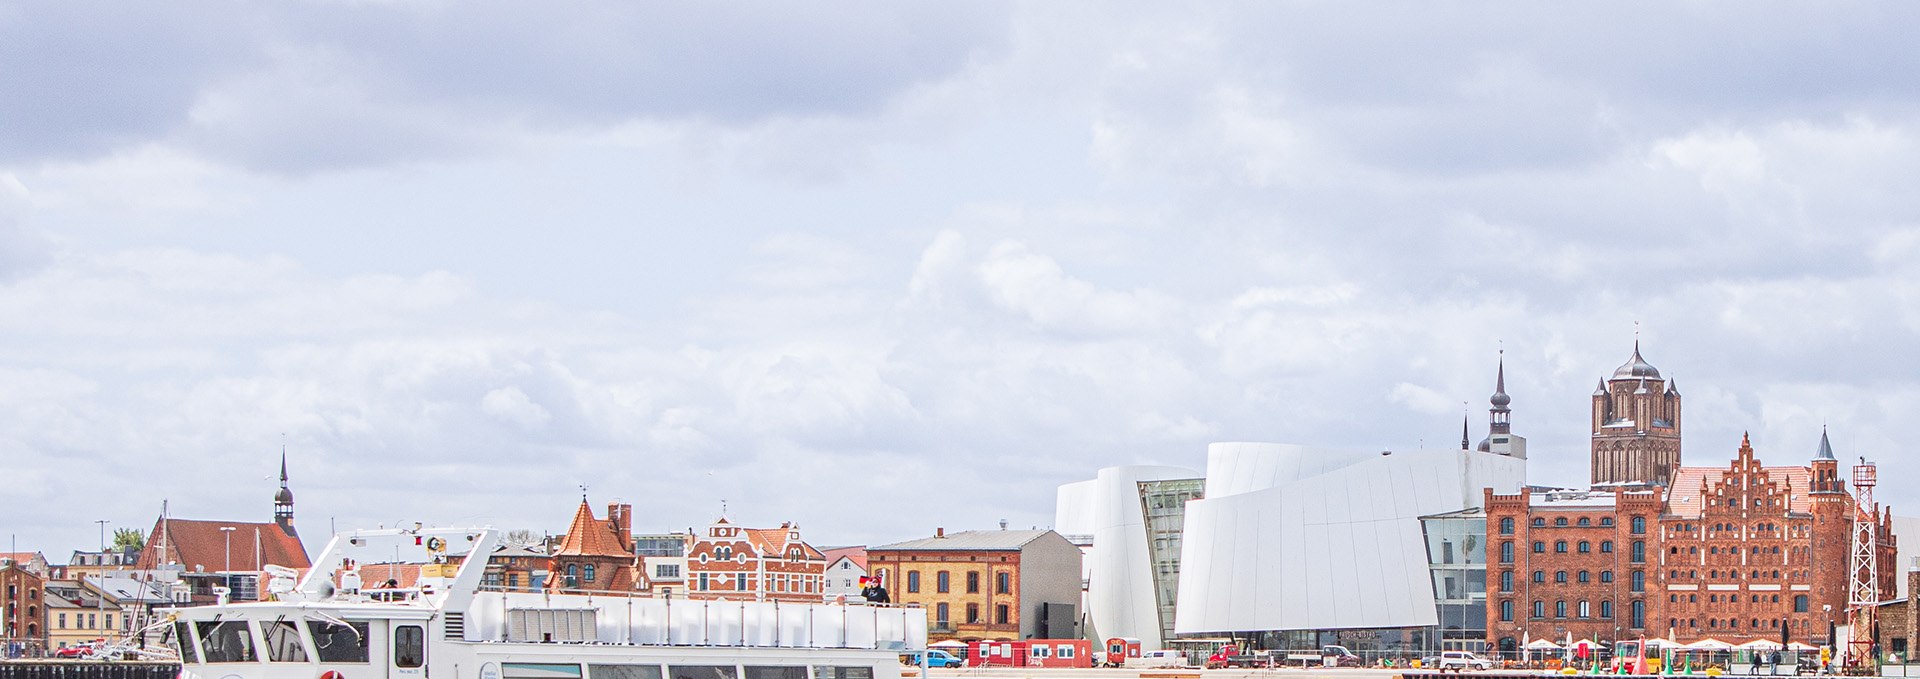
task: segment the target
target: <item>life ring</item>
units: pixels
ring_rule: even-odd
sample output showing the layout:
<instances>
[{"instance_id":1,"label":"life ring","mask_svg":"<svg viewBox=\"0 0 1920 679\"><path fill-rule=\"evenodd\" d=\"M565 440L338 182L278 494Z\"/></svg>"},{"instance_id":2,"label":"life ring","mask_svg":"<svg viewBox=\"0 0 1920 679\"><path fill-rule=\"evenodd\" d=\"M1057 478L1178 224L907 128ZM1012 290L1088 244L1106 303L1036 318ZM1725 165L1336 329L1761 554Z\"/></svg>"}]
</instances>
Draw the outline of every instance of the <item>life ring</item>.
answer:
<instances>
[{"instance_id":1,"label":"life ring","mask_svg":"<svg viewBox=\"0 0 1920 679\"><path fill-rule=\"evenodd\" d=\"M437 537L429 537L426 541L425 545L430 552L435 553L445 552L446 547L446 543L444 539Z\"/></svg>"},{"instance_id":2,"label":"life ring","mask_svg":"<svg viewBox=\"0 0 1920 679\"><path fill-rule=\"evenodd\" d=\"M333 670L328 670L319 675L318 679L345 679L344 675L341 672Z\"/></svg>"}]
</instances>

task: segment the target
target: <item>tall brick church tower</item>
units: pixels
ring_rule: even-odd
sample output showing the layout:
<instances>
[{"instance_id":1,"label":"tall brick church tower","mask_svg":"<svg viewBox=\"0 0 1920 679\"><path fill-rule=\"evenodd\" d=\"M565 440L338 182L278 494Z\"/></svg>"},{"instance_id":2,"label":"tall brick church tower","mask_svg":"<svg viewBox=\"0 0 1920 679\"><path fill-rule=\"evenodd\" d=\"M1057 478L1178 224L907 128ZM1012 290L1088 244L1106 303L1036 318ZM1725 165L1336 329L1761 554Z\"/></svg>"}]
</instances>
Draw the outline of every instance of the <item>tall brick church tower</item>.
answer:
<instances>
[{"instance_id":1,"label":"tall brick church tower","mask_svg":"<svg viewBox=\"0 0 1920 679\"><path fill-rule=\"evenodd\" d=\"M1600 382L1593 395L1592 416L1591 482L1594 487L1629 487L1666 486L1681 462L1681 396L1671 382L1663 379L1659 371L1643 359L1636 339L1633 356L1608 378Z\"/></svg>"}]
</instances>

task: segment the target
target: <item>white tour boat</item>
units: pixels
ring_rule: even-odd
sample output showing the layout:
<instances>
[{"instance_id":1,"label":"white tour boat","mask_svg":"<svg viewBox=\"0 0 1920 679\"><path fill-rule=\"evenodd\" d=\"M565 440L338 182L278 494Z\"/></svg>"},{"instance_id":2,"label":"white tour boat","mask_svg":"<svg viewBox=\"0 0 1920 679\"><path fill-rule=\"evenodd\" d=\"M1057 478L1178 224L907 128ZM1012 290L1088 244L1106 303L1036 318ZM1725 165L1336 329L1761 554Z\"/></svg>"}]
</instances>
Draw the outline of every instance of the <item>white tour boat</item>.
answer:
<instances>
[{"instance_id":1,"label":"white tour boat","mask_svg":"<svg viewBox=\"0 0 1920 679\"><path fill-rule=\"evenodd\" d=\"M927 622L924 608L857 604L679 599L608 593L560 593L496 590L480 587L487 560L499 541L494 530L493 529L362 530L336 536L296 586L288 570L268 585L274 600L173 609L169 637L179 651L185 679L899 679L901 654L925 648ZM417 587L360 591L357 563L424 563ZM456 567L449 557L466 557Z\"/></svg>"}]
</instances>

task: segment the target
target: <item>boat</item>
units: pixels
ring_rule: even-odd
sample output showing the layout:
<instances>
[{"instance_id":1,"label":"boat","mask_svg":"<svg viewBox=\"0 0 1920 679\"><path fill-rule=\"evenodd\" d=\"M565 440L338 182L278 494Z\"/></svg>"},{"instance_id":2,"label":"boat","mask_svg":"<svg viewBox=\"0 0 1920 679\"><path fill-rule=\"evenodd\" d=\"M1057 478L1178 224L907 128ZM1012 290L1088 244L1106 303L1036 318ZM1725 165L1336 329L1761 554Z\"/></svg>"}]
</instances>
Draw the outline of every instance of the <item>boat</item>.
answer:
<instances>
[{"instance_id":1,"label":"boat","mask_svg":"<svg viewBox=\"0 0 1920 679\"><path fill-rule=\"evenodd\" d=\"M902 654L925 649L928 621L921 607L829 602L813 603L666 598L626 592L518 591L482 586L485 567L501 538L490 528L416 528L353 531L335 536L303 577L282 568L268 581L269 600L171 609L166 637L179 653L182 679L899 679ZM381 563L420 564L420 576L414 586L361 588L359 565Z\"/></svg>"}]
</instances>

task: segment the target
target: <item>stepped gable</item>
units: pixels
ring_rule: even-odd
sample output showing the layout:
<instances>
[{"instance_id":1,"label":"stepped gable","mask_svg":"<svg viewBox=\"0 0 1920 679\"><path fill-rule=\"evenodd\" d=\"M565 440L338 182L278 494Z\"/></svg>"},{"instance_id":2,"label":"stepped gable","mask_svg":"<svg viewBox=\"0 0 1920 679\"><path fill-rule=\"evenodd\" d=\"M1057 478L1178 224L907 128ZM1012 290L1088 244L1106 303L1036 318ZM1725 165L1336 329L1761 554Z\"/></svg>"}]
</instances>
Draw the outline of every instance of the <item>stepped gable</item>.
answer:
<instances>
[{"instance_id":1,"label":"stepped gable","mask_svg":"<svg viewBox=\"0 0 1920 679\"><path fill-rule=\"evenodd\" d=\"M172 518L161 518L156 521L138 560L137 569L152 569L168 564L181 564L187 572L260 571L263 565L275 565L298 569L310 568L311 562L303 543L292 526L273 522L210 521ZM225 527L233 528L229 535Z\"/></svg>"}]
</instances>

